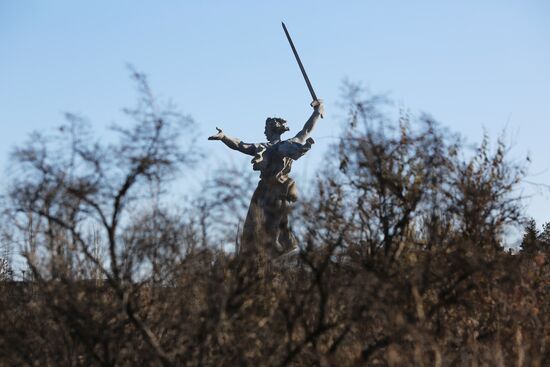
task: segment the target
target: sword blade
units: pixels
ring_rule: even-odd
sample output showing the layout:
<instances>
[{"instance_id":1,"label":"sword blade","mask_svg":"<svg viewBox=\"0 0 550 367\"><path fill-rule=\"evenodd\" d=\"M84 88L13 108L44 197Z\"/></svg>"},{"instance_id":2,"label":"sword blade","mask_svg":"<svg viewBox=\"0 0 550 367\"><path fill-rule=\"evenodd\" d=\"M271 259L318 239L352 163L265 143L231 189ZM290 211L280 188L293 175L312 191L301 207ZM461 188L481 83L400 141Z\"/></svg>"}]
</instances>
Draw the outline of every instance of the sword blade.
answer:
<instances>
[{"instance_id":1,"label":"sword blade","mask_svg":"<svg viewBox=\"0 0 550 367\"><path fill-rule=\"evenodd\" d=\"M289 42L291 47L302 74L304 78L310 93L314 101L318 99L314 91L310 81L307 75L303 65L298 54L284 22L282 22L282 26Z\"/></svg>"}]
</instances>

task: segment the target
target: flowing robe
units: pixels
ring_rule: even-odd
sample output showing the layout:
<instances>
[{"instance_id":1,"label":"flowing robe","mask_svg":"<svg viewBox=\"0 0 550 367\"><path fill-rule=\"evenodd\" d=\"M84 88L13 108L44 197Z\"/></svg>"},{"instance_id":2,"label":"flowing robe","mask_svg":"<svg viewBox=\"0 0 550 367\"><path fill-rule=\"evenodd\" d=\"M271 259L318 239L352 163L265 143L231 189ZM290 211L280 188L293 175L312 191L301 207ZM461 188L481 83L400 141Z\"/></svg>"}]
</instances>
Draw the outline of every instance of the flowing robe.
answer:
<instances>
[{"instance_id":1,"label":"flowing robe","mask_svg":"<svg viewBox=\"0 0 550 367\"><path fill-rule=\"evenodd\" d=\"M258 246L263 246L264 250L273 257L289 251L296 247L296 240L289 226L288 219L291 203L297 200L297 190L294 180L288 176L291 170L292 162L303 156L311 147L314 140L310 138L303 144L294 138L280 142L255 144L256 154L252 160L253 168L261 172L260 180L251 200L244 225L241 246L241 252L253 252L258 250Z\"/></svg>"}]
</instances>

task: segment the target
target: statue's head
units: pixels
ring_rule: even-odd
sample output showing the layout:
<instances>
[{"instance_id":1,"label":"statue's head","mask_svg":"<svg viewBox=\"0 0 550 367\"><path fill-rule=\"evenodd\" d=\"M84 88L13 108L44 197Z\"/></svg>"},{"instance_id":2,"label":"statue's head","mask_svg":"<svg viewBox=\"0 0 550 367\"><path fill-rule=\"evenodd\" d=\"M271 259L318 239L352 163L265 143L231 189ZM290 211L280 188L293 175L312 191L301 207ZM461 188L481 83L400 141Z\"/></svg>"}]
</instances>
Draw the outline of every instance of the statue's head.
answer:
<instances>
[{"instance_id":1,"label":"statue's head","mask_svg":"<svg viewBox=\"0 0 550 367\"><path fill-rule=\"evenodd\" d=\"M280 138L278 137L285 132L290 130L287 125L287 121L281 118L274 117L268 118L266 120L264 133L269 142L270 141Z\"/></svg>"}]
</instances>

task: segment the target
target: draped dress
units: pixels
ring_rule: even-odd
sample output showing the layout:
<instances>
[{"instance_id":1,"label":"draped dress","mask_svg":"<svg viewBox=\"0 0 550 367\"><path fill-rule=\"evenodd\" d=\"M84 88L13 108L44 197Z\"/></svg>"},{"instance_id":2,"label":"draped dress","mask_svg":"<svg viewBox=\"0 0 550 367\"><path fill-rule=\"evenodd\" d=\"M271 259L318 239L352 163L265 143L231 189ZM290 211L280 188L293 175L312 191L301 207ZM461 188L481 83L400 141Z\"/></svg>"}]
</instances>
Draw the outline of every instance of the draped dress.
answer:
<instances>
[{"instance_id":1,"label":"draped dress","mask_svg":"<svg viewBox=\"0 0 550 367\"><path fill-rule=\"evenodd\" d=\"M312 138L308 138L303 144L299 138L293 138L287 140L256 144L252 144L254 151L254 157L251 162L254 170L260 171L260 180L252 197L244 225L240 251L244 253L255 252L262 248L271 256L277 256L292 250L296 247L296 240L289 226L288 217L291 204L297 200L297 190L294 180L289 177L293 161L298 159L308 152L314 142Z\"/></svg>"}]
</instances>

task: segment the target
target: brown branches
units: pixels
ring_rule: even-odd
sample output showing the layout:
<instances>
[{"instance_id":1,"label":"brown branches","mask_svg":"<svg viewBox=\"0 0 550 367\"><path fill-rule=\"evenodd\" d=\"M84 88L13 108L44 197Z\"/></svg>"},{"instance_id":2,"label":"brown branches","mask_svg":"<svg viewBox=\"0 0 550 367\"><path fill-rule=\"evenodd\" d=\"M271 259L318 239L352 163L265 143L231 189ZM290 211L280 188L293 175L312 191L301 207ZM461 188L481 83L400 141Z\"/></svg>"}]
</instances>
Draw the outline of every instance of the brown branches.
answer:
<instances>
[{"instance_id":1,"label":"brown branches","mask_svg":"<svg viewBox=\"0 0 550 367\"><path fill-rule=\"evenodd\" d=\"M24 242L31 272L25 282L1 281L0 365L264 365L293 366L326 365L500 365L506 360L541 366L549 357L550 300L548 290L550 273L546 244L516 254L503 250L503 231L518 220L519 200L514 190L522 175L522 168L507 161L504 145L491 149L487 140L473 153L463 148L459 141L426 116L416 119L403 112L393 124L374 99L360 100L355 89L349 124L334 155L329 156L312 189L298 205L292 223L300 244L300 253L293 263L272 262L258 250L258 256L237 255L231 251L236 229L247 208L253 178L232 167L217 170L189 207L162 206L156 199L177 166L191 161L176 145L172 115L162 108L144 83L139 87L143 94L137 109L128 110L136 124L116 129L121 139L117 144L105 145L94 139L75 116L55 137L39 137L16 152L17 170L9 195L13 239ZM539 235L534 222L526 242L547 244L547 228Z\"/></svg>"}]
</instances>

